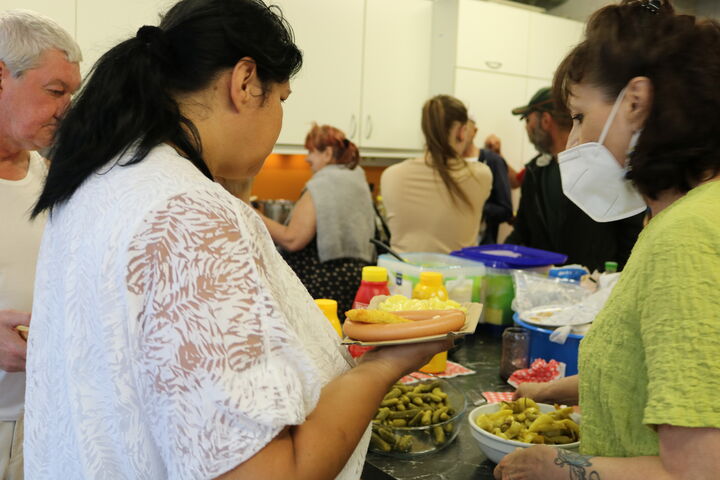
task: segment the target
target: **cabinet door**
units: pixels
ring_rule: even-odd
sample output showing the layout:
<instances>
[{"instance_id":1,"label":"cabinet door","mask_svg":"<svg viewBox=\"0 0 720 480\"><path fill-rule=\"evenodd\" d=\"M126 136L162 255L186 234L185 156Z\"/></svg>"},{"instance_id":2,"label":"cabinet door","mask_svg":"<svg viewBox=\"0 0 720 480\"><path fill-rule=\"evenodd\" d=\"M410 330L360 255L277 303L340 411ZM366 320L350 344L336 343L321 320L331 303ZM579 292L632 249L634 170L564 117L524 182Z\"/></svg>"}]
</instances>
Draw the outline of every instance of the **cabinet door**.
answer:
<instances>
[{"instance_id":1,"label":"cabinet door","mask_svg":"<svg viewBox=\"0 0 720 480\"><path fill-rule=\"evenodd\" d=\"M273 2L279 5L294 31L296 44L304 53L302 69L291 82L292 93L284 105L283 129L278 140L279 145L303 146L306 135L312 123L328 124L343 130L351 140L358 142L359 138L362 44L364 0L281 0Z\"/></svg>"},{"instance_id":2,"label":"cabinet door","mask_svg":"<svg viewBox=\"0 0 720 480\"><path fill-rule=\"evenodd\" d=\"M423 147L423 138L420 124L422 104L427 98L429 90L432 7L432 2L428 0L367 0L366 11L363 74L361 137L360 143L362 147L401 150L420 151Z\"/></svg>"},{"instance_id":3,"label":"cabinet door","mask_svg":"<svg viewBox=\"0 0 720 480\"><path fill-rule=\"evenodd\" d=\"M84 59L82 71L87 73L99 57L117 44L135 35L138 29L144 25L159 25L161 15L177 1L171 0L126 0L119 2L115 0L77 0L77 39L83 51Z\"/></svg>"},{"instance_id":4,"label":"cabinet door","mask_svg":"<svg viewBox=\"0 0 720 480\"><path fill-rule=\"evenodd\" d=\"M65 29L76 39L75 4L75 0L0 0L0 11L12 9L23 9L35 11L52 19Z\"/></svg>"},{"instance_id":5,"label":"cabinet door","mask_svg":"<svg viewBox=\"0 0 720 480\"><path fill-rule=\"evenodd\" d=\"M529 76L551 79L557 67L571 49L581 41L584 24L576 21L539 13L531 13L530 22L527 59Z\"/></svg>"},{"instance_id":6,"label":"cabinet door","mask_svg":"<svg viewBox=\"0 0 720 480\"><path fill-rule=\"evenodd\" d=\"M460 0L458 27L457 67L468 68L522 75L526 75L527 65L528 30L530 19L530 12L522 9L478 0Z\"/></svg>"},{"instance_id":7,"label":"cabinet door","mask_svg":"<svg viewBox=\"0 0 720 480\"><path fill-rule=\"evenodd\" d=\"M470 115L475 119L478 131L475 141L477 146L482 146L486 137L491 133L497 135L502 141L502 153L507 162L517 168L525 163L523 156L523 144L526 140L525 124L518 117L511 114L512 109L526 103L529 97L526 98L526 78L487 72L475 71L463 69L457 69L456 73L455 96L464 102L468 109Z\"/></svg>"}]
</instances>

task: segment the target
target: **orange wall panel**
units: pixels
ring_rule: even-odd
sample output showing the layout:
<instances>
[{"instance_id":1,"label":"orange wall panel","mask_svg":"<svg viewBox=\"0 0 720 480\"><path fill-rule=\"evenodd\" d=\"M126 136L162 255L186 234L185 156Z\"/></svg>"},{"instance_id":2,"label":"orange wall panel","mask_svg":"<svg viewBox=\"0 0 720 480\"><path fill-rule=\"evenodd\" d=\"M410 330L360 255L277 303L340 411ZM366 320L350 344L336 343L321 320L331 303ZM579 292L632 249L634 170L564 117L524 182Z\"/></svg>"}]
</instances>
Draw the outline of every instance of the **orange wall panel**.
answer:
<instances>
[{"instance_id":1,"label":"orange wall panel","mask_svg":"<svg viewBox=\"0 0 720 480\"><path fill-rule=\"evenodd\" d=\"M255 178L252 187L252 194L262 200L269 199L287 199L293 201L297 201L312 173L309 165L305 160L305 155L271 155L265 162L261 170ZM380 176L385 167L364 167L368 182L374 185L373 197L378 195Z\"/></svg>"}]
</instances>

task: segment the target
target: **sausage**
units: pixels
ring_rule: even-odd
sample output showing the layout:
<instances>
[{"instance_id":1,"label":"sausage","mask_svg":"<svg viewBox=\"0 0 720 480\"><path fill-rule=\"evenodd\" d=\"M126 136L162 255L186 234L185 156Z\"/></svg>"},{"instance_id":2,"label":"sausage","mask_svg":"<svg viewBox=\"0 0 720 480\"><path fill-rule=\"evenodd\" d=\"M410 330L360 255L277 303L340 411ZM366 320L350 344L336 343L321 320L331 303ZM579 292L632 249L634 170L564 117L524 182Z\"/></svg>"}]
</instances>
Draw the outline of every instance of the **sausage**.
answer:
<instances>
[{"instance_id":1,"label":"sausage","mask_svg":"<svg viewBox=\"0 0 720 480\"><path fill-rule=\"evenodd\" d=\"M354 322L346 320L343 326L344 333L350 338L367 342L410 339L443 334L462 328L465 322L465 315L461 310L433 310L393 312L398 315L414 321L408 323L386 324L370 324Z\"/></svg>"}]
</instances>

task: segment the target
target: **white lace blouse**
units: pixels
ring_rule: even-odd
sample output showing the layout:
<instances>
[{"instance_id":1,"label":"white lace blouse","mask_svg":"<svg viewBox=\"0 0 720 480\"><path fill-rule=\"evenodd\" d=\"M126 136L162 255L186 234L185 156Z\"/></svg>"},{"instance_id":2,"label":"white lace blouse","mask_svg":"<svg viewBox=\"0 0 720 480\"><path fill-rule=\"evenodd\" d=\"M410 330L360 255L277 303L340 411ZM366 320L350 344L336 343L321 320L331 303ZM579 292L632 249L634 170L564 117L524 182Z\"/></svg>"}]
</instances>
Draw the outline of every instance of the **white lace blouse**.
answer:
<instances>
[{"instance_id":1,"label":"white lace blouse","mask_svg":"<svg viewBox=\"0 0 720 480\"><path fill-rule=\"evenodd\" d=\"M253 211L210 180L168 146L160 146L139 164L110 168L85 182L67 204L56 209L47 225L39 257L28 355L25 430L25 476L30 479L206 479L227 472L259 451L286 426L301 424L316 405L323 386L350 367L336 334L295 275L278 254L262 222ZM369 436L367 432L338 479L359 479Z\"/></svg>"}]
</instances>

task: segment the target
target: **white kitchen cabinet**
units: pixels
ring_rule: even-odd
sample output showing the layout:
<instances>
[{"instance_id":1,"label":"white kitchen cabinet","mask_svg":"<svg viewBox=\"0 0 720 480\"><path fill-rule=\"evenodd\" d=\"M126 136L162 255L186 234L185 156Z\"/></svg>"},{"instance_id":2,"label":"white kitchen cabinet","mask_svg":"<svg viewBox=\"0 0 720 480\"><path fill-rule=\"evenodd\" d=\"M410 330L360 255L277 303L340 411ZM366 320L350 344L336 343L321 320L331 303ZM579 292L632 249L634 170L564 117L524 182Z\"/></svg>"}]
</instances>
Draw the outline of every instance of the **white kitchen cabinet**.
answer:
<instances>
[{"instance_id":1,"label":"white kitchen cabinet","mask_svg":"<svg viewBox=\"0 0 720 480\"><path fill-rule=\"evenodd\" d=\"M512 74L525 75L527 71L527 53L528 35L531 13L527 10L499 4L475 0L460 0L457 21L457 56L456 63L458 67L493 71Z\"/></svg>"},{"instance_id":2,"label":"white kitchen cabinet","mask_svg":"<svg viewBox=\"0 0 720 480\"><path fill-rule=\"evenodd\" d=\"M0 11L11 9L22 9L34 11L44 15L52 19L65 29L74 37L76 28L75 15L75 0L0 0Z\"/></svg>"},{"instance_id":3,"label":"white kitchen cabinet","mask_svg":"<svg viewBox=\"0 0 720 480\"><path fill-rule=\"evenodd\" d=\"M422 150L423 143L420 122L422 104L428 96L429 86L432 4L431 0L344 0L340 2L333 0L277 0L295 33L295 41L304 54L303 68L291 84L293 93L285 104L283 127L275 151L288 152L301 150L306 135L312 123L329 124L339 128L360 147L364 155L403 155Z\"/></svg>"},{"instance_id":4,"label":"white kitchen cabinet","mask_svg":"<svg viewBox=\"0 0 720 480\"><path fill-rule=\"evenodd\" d=\"M527 69L528 76L550 79L554 76L554 72L570 50L581 41L584 25L579 22L544 14L531 14L528 34Z\"/></svg>"},{"instance_id":5,"label":"white kitchen cabinet","mask_svg":"<svg viewBox=\"0 0 720 480\"><path fill-rule=\"evenodd\" d=\"M277 144L301 149L312 123L329 124L341 129L355 142L359 141L362 68L362 52L364 0L280 0L272 2L280 6L295 34L295 42L303 52L303 67L296 77L291 80L292 93L284 105L283 127Z\"/></svg>"},{"instance_id":6,"label":"white kitchen cabinet","mask_svg":"<svg viewBox=\"0 0 720 480\"><path fill-rule=\"evenodd\" d=\"M502 153L506 160L516 168L520 167L523 163L523 144L526 140L525 123L511 113L512 108L522 105L527 102L526 91L526 78L466 69L458 69L456 73L456 80L453 94L466 105L469 113L475 120L478 131L475 145L482 146L485 138L490 134L496 134L502 141Z\"/></svg>"},{"instance_id":7,"label":"white kitchen cabinet","mask_svg":"<svg viewBox=\"0 0 720 480\"><path fill-rule=\"evenodd\" d=\"M432 2L427 0L367 0L366 8L362 96L361 136L360 143L364 150L375 149L386 150L421 151L424 142L421 127L421 116L422 106L429 93Z\"/></svg>"},{"instance_id":8,"label":"white kitchen cabinet","mask_svg":"<svg viewBox=\"0 0 720 480\"><path fill-rule=\"evenodd\" d=\"M76 38L83 51L84 59L82 70L83 74L87 73L98 58L112 47L124 40L136 35L137 30L144 25L159 25L161 14L176 2L172 0L125 0L121 2L114 0L77 0L77 29Z\"/></svg>"}]
</instances>

